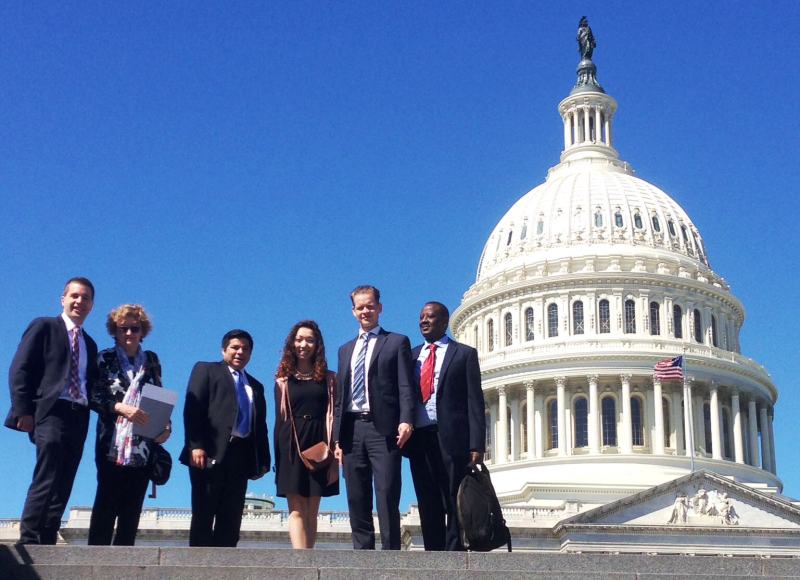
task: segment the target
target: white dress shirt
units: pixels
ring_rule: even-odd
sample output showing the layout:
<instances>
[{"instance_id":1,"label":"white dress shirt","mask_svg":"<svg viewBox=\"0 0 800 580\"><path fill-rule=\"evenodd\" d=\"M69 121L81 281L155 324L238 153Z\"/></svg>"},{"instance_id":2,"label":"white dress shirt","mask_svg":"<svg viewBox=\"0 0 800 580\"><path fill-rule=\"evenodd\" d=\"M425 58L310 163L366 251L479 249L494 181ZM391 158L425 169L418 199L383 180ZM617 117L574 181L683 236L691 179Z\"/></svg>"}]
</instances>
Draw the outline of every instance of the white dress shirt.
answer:
<instances>
[{"instance_id":1,"label":"white dress shirt","mask_svg":"<svg viewBox=\"0 0 800 580\"><path fill-rule=\"evenodd\" d=\"M423 405L419 400L416 406L415 421L415 427L418 428L437 424L436 394L438 390L439 377L449 341L448 337L444 336L439 340L432 343L436 345L435 356L433 391L429 400ZM418 357L415 368L417 383L419 385L422 366L430 355L430 343L426 341Z\"/></svg>"},{"instance_id":2,"label":"white dress shirt","mask_svg":"<svg viewBox=\"0 0 800 580\"><path fill-rule=\"evenodd\" d=\"M350 383L349 387L347 411L356 412L369 412L370 408L368 395L369 391L369 374L370 362L375 345L377 337L380 331L380 326L377 326L368 332L368 343L365 362L365 400L362 406L355 404L352 397L353 393L352 388L355 375L355 369L359 354L363 347L364 341L360 337L365 332L359 328L359 337L356 342L351 358L350 365Z\"/></svg>"},{"instance_id":3,"label":"white dress shirt","mask_svg":"<svg viewBox=\"0 0 800 580\"><path fill-rule=\"evenodd\" d=\"M88 405L86 385L86 380L87 356L85 339L82 331L78 331L79 351L79 362L78 366L80 382L80 398L75 400L70 393L71 379L71 371L68 375L64 390L59 398L64 400L73 401L83 405ZM68 333L68 339L70 351L70 366L71 364L72 342L72 331L77 325L62 311L61 318L65 322Z\"/></svg>"}]
</instances>

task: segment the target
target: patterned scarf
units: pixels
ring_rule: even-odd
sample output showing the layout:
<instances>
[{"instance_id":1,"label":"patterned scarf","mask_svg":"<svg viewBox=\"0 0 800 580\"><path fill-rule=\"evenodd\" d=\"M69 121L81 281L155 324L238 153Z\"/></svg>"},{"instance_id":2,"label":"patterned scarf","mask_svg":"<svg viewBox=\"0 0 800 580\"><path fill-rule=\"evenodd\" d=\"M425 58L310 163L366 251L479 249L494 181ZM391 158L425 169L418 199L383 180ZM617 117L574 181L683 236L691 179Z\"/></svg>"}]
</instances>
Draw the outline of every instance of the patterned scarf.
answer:
<instances>
[{"instance_id":1,"label":"patterned scarf","mask_svg":"<svg viewBox=\"0 0 800 580\"><path fill-rule=\"evenodd\" d=\"M146 356L140 345L137 351L132 365L123 349L117 344L116 353L120 366L121 372L127 376L129 385L122 402L128 405L138 407L140 403L141 393L140 383L146 372ZM123 416L120 416L117 421L114 442L116 453L116 464L127 466L134 464L133 449L133 423Z\"/></svg>"}]
</instances>

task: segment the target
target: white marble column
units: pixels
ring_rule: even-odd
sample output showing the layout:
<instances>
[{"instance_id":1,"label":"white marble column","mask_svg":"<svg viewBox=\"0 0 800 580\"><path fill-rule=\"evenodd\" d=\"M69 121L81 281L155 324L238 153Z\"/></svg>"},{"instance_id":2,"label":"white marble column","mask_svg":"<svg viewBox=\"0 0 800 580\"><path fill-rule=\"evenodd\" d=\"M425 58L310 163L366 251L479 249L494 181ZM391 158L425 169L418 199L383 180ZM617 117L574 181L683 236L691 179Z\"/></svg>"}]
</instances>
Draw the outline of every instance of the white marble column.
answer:
<instances>
[{"instance_id":1,"label":"white marble column","mask_svg":"<svg viewBox=\"0 0 800 580\"><path fill-rule=\"evenodd\" d=\"M508 426L507 401L506 388L504 384L497 387L499 403L498 404L498 423L499 427L497 437L497 441L495 447L497 456L495 464L506 464L508 456L508 449L507 445L508 439Z\"/></svg>"},{"instance_id":2,"label":"white marble column","mask_svg":"<svg viewBox=\"0 0 800 580\"><path fill-rule=\"evenodd\" d=\"M566 419L565 406L566 404L565 397L566 377L563 376L555 378L557 389L557 418L558 440L558 456L566 456Z\"/></svg>"},{"instance_id":3,"label":"white marble column","mask_svg":"<svg viewBox=\"0 0 800 580\"><path fill-rule=\"evenodd\" d=\"M773 426L774 418L774 406L771 413L768 417L770 439L771 461L772 473L777 475L776 456L776 448L775 443Z\"/></svg>"},{"instance_id":4,"label":"white marble column","mask_svg":"<svg viewBox=\"0 0 800 580\"><path fill-rule=\"evenodd\" d=\"M599 419L600 415L599 408L598 385L598 375L587 375L589 386L589 391L588 428L588 434L589 450L590 454L595 455L600 453L600 423Z\"/></svg>"},{"instance_id":5,"label":"white marble column","mask_svg":"<svg viewBox=\"0 0 800 580\"><path fill-rule=\"evenodd\" d=\"M544 395L541 388L534 395L534 431L535 435L534 439L535 459L542 459L544 452L544 421L543 417L544 409L543 410Z\"/></svg>"},{"instance_id":6,"label":"white marble column","mask_svg":"<svg viewBox=\"0 0 800 580\"><path fill-rule=\"evenodd\" d=\"M702 396L703 395L693 394L692 409L694 425L695 445L695 449L701 449L707 452L705 433L704 406L704 400Z\"/></svg>"},{"instance_id":7,"label":"white marble column","mask_svg":"<svg viewBox=\"0 0 800 580\"><path fill-rule=\"evenodd\" d=\"M511 451L510 453L512 461L518 461L520 457L520 444L521 446L520 427L521 424L520 419L521 403L518 396L515 393L511 400Z\"/></svg>"},{"instance_id":8,"label":"white marble column","mask_svg":"<svg viewBox=\"0 0 800 580\"><path fill-rule=\"evenodd\" d=\"M768 407L766 404L759 407L759 424L761 432L761 443L762 469L772 472L771 457L771 445L769 432Z\"/></svg>"},{"instance_id":9,"label":"white marble column","mask_svg":"<svg viewBox=\"0 0 800 580\"><path fill-rule=\"evenodd\" d=\"M564 134L565 150L571 146L571 123L569 113L564 118Z\"/></svg>"},{"instance_id":10,"label":"white marble column","mask_svg":"<svg viewBox=\"0 0 800 580\"><path fill-rule=\"evenodd\" d=\"M622 432L619 438L621 454L632 454L632 435L630 382L631 374L621 374L620 378L622 389Z\"/></svg>"},{"instance_id":11,"label":"white marble column","mask_svg":"<svg viewBox=\"0 0 800 580\"><path fill-rule=\"evenodd\" d=\"M684 439L683 420L684 422L683 411L681 405L683 395L681 387L674 387L672 393L672 397L671 401L672 405L671 424L675 432L675 451L676 455L680 455L684 453Z\"/></svg>"},{"instance_id":12,"label":"white marble column","mask_svg":"<svg viewBox=\"0 0 800 580\"><path fill-rule=\"evenodd\" d=\"M526 391L526 422L527 444L525 451L527 455L528 460L532 459L535 455L534 450L535 418L534 401L535 397L533 380L524 383Z\"/></svg>"},{"instance_id":13,"label":"white marble column","mask_svg":"<svg viewBox=\"0 0 800 580\"><path fill-rule=\"evenodd\" d=\"M723 456L722 449L720 410L718 391L718 382L712 381L710 385L710 413L711 423L712 445L712 458L718 460L722 460Z\"/></svg>"},{"instance_id":14,"label":"white marble column","mask_svg":"<svg viewBox=\"0 0 800 580\"><path fill-rule=\"evenodd\" d=\"M601 115L599 106L594 106L594 128L595 132L594 137L595 137L594 142L598 144L602 143Z\"/></svg>"},{"instance_id":15,"label":"white marble column","mask_svg":"<svg viewBox=\"0 0 800 580\"><path fill-rule=\"evenodd\" d=\"M662 390L662 385L660 379L654 377L653 382L654 412L655 436L654 444L652 447L654 454L661 455L665 454L664 439L663 403Z\"/></svg>"},{"instance_id":16,"label":"white marble column","mask_svg":"<svg viewBox=\"0 0 800 580\"><path fill-rule=\"evenodd\" d=\"M733 390L731 397L731 404L733 419L733 431L734 453L734 459L736 463L744 464L744 452L742 432L742 415L740 407L739 394L738 390Z\"/></svg>"},{"instance_id":17,"label":"white marble column","mask_svg":"<svg viewBox=\"0 0 800 580\"><path fill-rule=\"evenodd\" d=\"M758 426L757 422L758 418L757 412L757 408L755 399L751 399L748 403L749 433L750 455L750 464L755 467L760 467L759 443L758 436Z\"/></svg>"},{"instance_id":18,"label":"white marble column","mask_svg":"<svg viewBox=\"0 0 800 580\"><path fill-rule=\"evenodd\" d=\"M590 142L590 128L589 111L588 107L583 107L584 129L584 137L583 142L586 143Z\"/></svg>"}]
</instances>

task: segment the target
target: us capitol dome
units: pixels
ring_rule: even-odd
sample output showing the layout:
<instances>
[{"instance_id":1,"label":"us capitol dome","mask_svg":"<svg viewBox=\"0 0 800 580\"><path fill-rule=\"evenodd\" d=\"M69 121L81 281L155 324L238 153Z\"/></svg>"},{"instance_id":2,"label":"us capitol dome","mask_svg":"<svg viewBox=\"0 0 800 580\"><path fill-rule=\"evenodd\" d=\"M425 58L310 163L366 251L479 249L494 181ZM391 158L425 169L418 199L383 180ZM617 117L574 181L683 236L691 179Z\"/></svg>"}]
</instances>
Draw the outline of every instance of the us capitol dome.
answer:
<instances>
[{"instance_id":1,"label":"us capitol dome","mask_svg":"<svg viewBox=\"0 0 800 580\"><path fill-rule=\"evenodd\" d=\"M723 278L713 270L699 229L670 195L639 177L617 154L613 123L618 103L598 84L592 54L595 42L587 25L590 42L582 44L577 86L558 105L565 145L558 164L549 170L545 181L518 200L493 229L479 259L476 280L451 318L453 337L478 349L487 409L486 457L499 498L504 506L555 506L570 502L574 510L582 511L612 502L702 469L767 493L783 490L775 465L773 417L778 390L765 368L740 353L739 335L746 311ZM661 381L653 377L656 361L684 355L689 401L682 380ZM693 450L689 444L688 416L694 433Z\"/></svg>"}]
</instances>

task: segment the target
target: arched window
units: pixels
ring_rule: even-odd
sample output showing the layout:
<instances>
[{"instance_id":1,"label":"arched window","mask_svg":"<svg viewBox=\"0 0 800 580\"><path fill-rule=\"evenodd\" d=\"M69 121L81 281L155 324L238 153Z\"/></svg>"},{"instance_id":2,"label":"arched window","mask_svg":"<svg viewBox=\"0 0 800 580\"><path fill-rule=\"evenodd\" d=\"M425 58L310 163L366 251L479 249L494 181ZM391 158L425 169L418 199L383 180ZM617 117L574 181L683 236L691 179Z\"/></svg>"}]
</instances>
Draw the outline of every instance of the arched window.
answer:
<instances>
[{"instance_id":1,"label":"arched window","mask_svg":"<svg viewBox=\"0 0 800 580\"><path fill-rule=\"evenodd\" d=\"M498 233L498 235L496 247L496 253L499 251L500 243L501 245L502 235L502 231Z\"/></svg>"},{"instance_id":2,"label":"arched window","mask_svg":"<svg viewBox=\"0 0 800 580\"><path fill-rule=\"evenodd\" d=\"M671 428L669 406L669 402L666 398L662 398L662 411L664 431L664 447L669 448L671 444Z\"/></svg>"},{"instance_id":3,"label":"arched window","mask_svg":"<svg viewBox=\"0 0 800 580\"><path fill-rule=\"evenodd\" d=\"M635 304L634 300L625 300L625 333L635 333L636 331Z\"/></svg>"},{"instance_id":4,"label":"arched window","mask_svg":"<svg viewBox=\"0 0 800 580\"><path fill-rule=\"evenodd\" d=\"M643 227L643 223L641 217L639 213L634 214L634 223L636 228L638 229L642 229Z\"/></svg>"},{"instance_id":5,"label":"arched window","mask_svg":"<svg viewBox=\"0 0 800 580\"><path fill-rule=\"evenodd\" d=\"M668 228L671 236L673 237L677 236L675 228L674 223L672 220L668 220Z\"/></svg>"},{"instance_id":6,"label":"arched window","mask_svg":"<svg viewBox=\"0 0 800 580\"><path fill-rule=\"evenodd\" d=\"M718 347L717 334L717 327L715 315L711 315L711 340L714 347Z\"/></svg>"},{"instance_id":7,"label":"arched window","mask_svg":"<svg viewBox=\"0 0 800 580\"><path fill-rule=\"evenodd\" d=\"M644 429L642 413L642 405L641 400L637 397L631 397L631 430L632 444L636 446L644 446Z\"/></svg>"},{"instance_id":8,"label":"arched window","mask_svg":"<svg viewBox=\"0 0 800 580\"><path fill-rule=\"evenodd\" d=\"M573 334L577 335L580 334L584 334L584 315L583 304L580 300L573 303Z\"/></svg>"},{"instance_id":9,"label":"arched window","mask_svg":"<svg viewBox=\"0 0 800 580\"><path fill-rule=\"evenodd\" d=\"M723 408L722 413L722 433L723 453L724 457L728 459L732 459L729 436L730 430L730 419L728 409Z\"/></svg>"},{"instance_id":10,"label":"arched window","mask_svg":"<svg viewBox=\"0 0 800 580\"><path fill-rule=\"evenodd\" d=\"M489 320L487 323L487 337L488 351L491 352L494 350L494 329L493 320Z\"/></svg>"},{"instance_id":11,"label":"arched window","mask_svg":"<svg viewBox=\"0 0 800 580\"><path fill-rule=\"evenodd\" d=\"M650 303L650 334L656 336L660 335L660 306L658 302L654 301Z\"/></svg>"},{"instance_id":12,"label":"arched window","mask_svg":"<svg viewBox=\"0 0 800 580\"><path fill-rule=\"evenodd\" d=\"M623 218L621 212L617 211L614 216L615 220L615 225L618 227L623 227Z\"/></svg>"},{"instance_id":13,"label":"arched window","mask_svg":"<svg viewBox=\"0 0 800 580\"><path fill-rule=\"evenodd\" d=\"M703 331L700 311L697 309L695 309L693 314L694 320L694 337L696 342L701 343L703 342Z\"/></svg>"},{"instance_id":14,"label":"arched window","mask_svg":"<svg viewBox=\"0 0 800 580\"><path fill-rule=\"evenodd\" d=\"M710 407L709 403L704 403L703 408L704 427L706 448L706 452L709 454L713 454L713 445L711 429L711 416Z\"/></svg>"},{"instance_id":15,"label":"arched window","mask_svg":"<svg viewBox=\"0 0 800 580\"><path fill-rule=\"evenodd\" d=\"M574 447L579 448L588 447L588 413L587 398L579 398L575 403L574 414L575 430Z\"/></svg>"},{"instance_id":16,"label":"arched window","mask_svg":"<svg viewBox=\"0 0 800 580\"><path fill-rule=\"evenodd\" d=\"M594 219L596 228L597 227L602 227L603 225L603 217L601 212L598 210L595 214Z\"/></svg>"},{"instance_id":17,"label":"arched window","mask_svg":"<svg viewBox=\"0 0 800 580\"><path fill-rule=\"evenodd\" d=\"M558 337L558 307L556 303L551 303L548 307L548 337Z\"/></svg>"},{"instance_id":18,"label":"arched window","mask_svg":"<svg viewBox=\"0 0 800 580\"><path fill-rule=\"evenodd\" d=\"M527 234L527 223L524 223L523 226L520 237L521 240L524 240L526 238Z\"/></svg>"},{"instance_id":19,"label":"arched window","mask_svg":"<svg viewBox=\"0 0 800 580\"><path fill-rule=\"evenodd\" d=\"M533 307L528 307L525 312L526 327L526 341L530 341L534 340L534 316Z\"/></svg>"},{"instance_id":20,"label":"arched window","mask_svg":"<svg viewBox=\"0 0 800 580\"><path fill-rule=\"evenodd\" d=\"M486 427L485 446L485 460L489 462L492 458L492 434L493 424L492 424L490 411L487 409L485 412L485 423Z\"/></svg>"},{"instance_id":21,"label":"arched window","mask_svg":"<svg viewBox=\"0 0 800 580\"><path fill-rule=\"evenodd\" d=\"M617 446L617 430L616 407L614 399L611 397L607 397L602 400L601 409L602 407L602 425L603 445L608 446Z\"/></svg>"},{"instance_id":22,"label":"arched window","mask_svg":"<svg viewBox=\"0 0 800 580\"><path fill-rule=\"evenodd\" d=\"M542 219L540 219L537 224L537 235L542 235L543 233L544 223Z\"/></svg>"},{"instance_id":23,"label":"arched window","mask_svg":"<svg viewBox=\"0 0 800 580\"><path fill-rule=\"evenodd\" d=\"M611 333L610 310L609 300L604 299L599 302L599 329L600 333Z\"/></svg>"},{"instance_id":24,"label":"arched window","mask_svg":"<svg viewBox=\"0 0 800 580\"><path fill-rule=\"evenodd\" d=\"M673 323L675 335L676 338L683 338L682 325L682 308L678 305L673 305Z\"/></svg>"},{"instance_id":25,"label":"arched window","mask_svg":"<svg viewBox=\"0 0 800 580\"><path fill-rule=\"evenodd\" d=\"M690 247L688 236L687 227L682 225L681 227L681 231L684 243L684 244L687 248Z\"/></svg>"},{"instance_id":26,"label":"arched window","mask_svg":"<svg viewBox=\"0 0 800 580\"><path fill-rule=\"evenodd\" d=\"M558 449L558 427L557 400L554 399L549 402L547 406L548 422L550 432L548 440L550 445L550 449Z\"/></svg>"},{"instance_id":27,"label":"arched window","mask_svg":"<svg viewBox=\"0 0 800 580\"><path fill-rule=\"evenodd\" d=\"M507 246L510 245L510 244L512 240L513 230L510 230L508 234L507 242Z\"/></svg>"},{"instance_id":28,"label":"arched window","mask_svg":"<svg viewBox=\"0 0 800 580\"><path fill-rule=\"evenodd\" d=\"M527 452L527 459L533 459L533 454L529 448L528 443L527 418L527 402L522 404L520 416L520 453Z\"/></svg>"},{"instance_id":29,"label":"arched window","mask_svg":"<svg viewBox=\"0 0 800 580\"><path fill-rule=\"evenodd\" d=\"M661 231L660 224L659 220L657 216L653 215L652 218L652 223L653 227L656 232L660 232Z\"/></svg>"},{"instance_id":30,"label":"arched window","mask_svg":"<svg viewBox=\"0 0 800 580\"><path fill-rule=\"evenodd\" d=\"M504 318L505 326L505 346L512 346L513 334L512 315L509 313L507 313Z\"/></svg>"}]
</instances>

